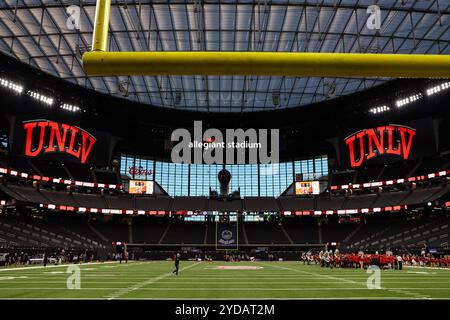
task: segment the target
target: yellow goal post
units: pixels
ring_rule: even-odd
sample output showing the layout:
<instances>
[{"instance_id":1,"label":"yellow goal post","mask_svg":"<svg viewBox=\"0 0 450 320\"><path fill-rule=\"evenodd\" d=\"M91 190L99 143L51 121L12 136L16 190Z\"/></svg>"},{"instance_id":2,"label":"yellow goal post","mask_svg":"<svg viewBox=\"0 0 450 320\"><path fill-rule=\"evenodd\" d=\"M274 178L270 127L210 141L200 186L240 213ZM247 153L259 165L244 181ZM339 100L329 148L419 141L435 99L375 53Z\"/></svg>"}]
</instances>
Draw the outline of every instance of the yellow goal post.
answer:
<instances>
[{"instance_id":1,"label":"yellow goal post","mask_svg":"<svg viewBox=\"0 0 450 320\"><path fill-rule=\"evenodd\" d=\"M321 77L377 77L400 78L450 78L450 55L422 54L376 54L342 53L265 52L194 51L123 52L108 52L107 48L111 5L111 0L97 0L96 7L92 46L92 51L84 53L82 58L84 71L89 76L168 75L229 75L291 76L302 77L314 76Z\"/></svg>"}]
</instances>

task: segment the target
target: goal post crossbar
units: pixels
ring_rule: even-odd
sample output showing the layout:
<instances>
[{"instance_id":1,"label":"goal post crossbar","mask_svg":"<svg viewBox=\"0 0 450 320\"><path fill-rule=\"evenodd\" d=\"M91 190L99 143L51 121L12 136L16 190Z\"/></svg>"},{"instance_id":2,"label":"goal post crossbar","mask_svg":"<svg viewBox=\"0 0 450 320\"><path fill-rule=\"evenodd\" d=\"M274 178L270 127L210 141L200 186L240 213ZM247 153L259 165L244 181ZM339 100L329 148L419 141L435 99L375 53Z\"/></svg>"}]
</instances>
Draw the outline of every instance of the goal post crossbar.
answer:
<instances>
[{"instance_id":1,"label":"goal post crossbar","mask_svg":"<svg viewBox=\"0 0 450 320\"><path fill-rule=\"evenodd\" d=\"M230 75L288 76L347 77L375 77L398 78L450 78L450 55L422 54L375 54L351 53L274 52L241 52L219 51L164 51L142 52L107 52L111 4L111 0L97 0L92 45L92 51L84 53L82 60L85 73L90 76L165 75Z\"/></svg>"}]
</instances>

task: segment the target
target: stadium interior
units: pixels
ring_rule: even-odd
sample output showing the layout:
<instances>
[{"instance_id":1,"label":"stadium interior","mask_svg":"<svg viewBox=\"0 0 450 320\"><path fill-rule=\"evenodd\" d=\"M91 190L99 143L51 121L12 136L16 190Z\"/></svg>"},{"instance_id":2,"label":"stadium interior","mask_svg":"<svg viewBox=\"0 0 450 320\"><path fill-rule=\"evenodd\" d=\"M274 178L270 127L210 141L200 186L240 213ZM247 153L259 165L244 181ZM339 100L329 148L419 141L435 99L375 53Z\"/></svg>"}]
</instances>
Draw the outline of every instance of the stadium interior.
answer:
<instances>
[{"instance_id":1,"label":"stadium interior","mask_svg":"<svg viewBox=\"0 0 450 320\"><path fill-rule=\"evenodd\" d=\"M0 252L53 252L62 249L82 252L88 250L100 259L112 258L118 243L125 243L133 258L166 259L181 250L191 259L205 253L222 260L224 250L238 250L267 260L271 253L288 260L298 260L302 251L330 246L345 252L388 250L419 252L425 248L443 255L449 254L450 185L450 83L448 79L420 79L253 76L119 76L89 77L84 74L81 56L90 49L96 1L87 1L81 9L82 29L66 30L65 1L19 2L5 1L0 6L0 201ZM317 5L283 0L277 1L228 1L170 2L112 1L110 51L179 51L299 51L379 53L446 54L450 51L448 33L449 8L434 8L438 1L382 7L389 11L388 26L382 33L360 32L357 21L365 9L360 0L333 6L329 0ZM279 160L275 163L177 163L173 161L173 131L182 128L194 133L195 122L201 120L202 130L216 128L222 132L231 129L279 129ZM218 231L223 223L236 228L232 246L218 248ZM305 183L314 190L302 190Z\"/></svg>"},{"instance_id":2,"label":"stadium interior","mask_svg":"<svg viewBox=\"0 0 450 320\"><path fill-rule=\"evenodd\" d=\"M388 310L387 314L421 309L419 304L365 306L362 301L353 304L322 306L314 300L450 300L450 0L0 0L0 303L11 302L12 314L42 313L50 316L80 311L105 318L111 313L150 310L152 316L163 309L163 319L206 318L219 311L219 304L237 319L248 306L261 306L272 319L282 319L307 311L334 316L352 312L357 315ZM58 314L53 300L92 300L91 308L70 304ZM106 304L115 299L146 300L142 307ZM8 300L52 300L47 306L41 301L32 301L29 308ZM305 304L280 304L287 300L308 299ZM436 312L441 305L421 307ZM355 313L355 306L363 307L362 313Z\"/></svg>"},{"instance_id":3,"label":"stadium interior","mask_svg":"<svg viewBox=\"0 0 450 320\"><path fill-rule=\"evenodd\" d=\"M115 97L109 97L74 84L67 83L7 56L1 56L2 79L12 79L26 90L34 87L36 83L62 105L66 99L76 97L80 112L52 107L2 85L2 147L0 157L1 185L0 247L4 250L50 251L65 248L76 251L90 250L104 259L115 251L114 243L126 243L129 251L139 258L166 259L173 252L183 250L196 257L200 251L221 259L223 253L217 250L216 225L225 217L236 226L239 250L253 254L275 252L286 259L297 259L300 251L332 244L342 250L385 250L389 249L419 251L426 247L446 254L449 249L449 200L450 146L448 101L450 90L427 96L430 88L444 86L442 80L394 80L367 90L303 107L239 113L186 111L147 106ZM191 164L170 162L170 151L173 145L169 134L178 127L191 126L196 119L203 119L203 126L225 129L229 126L247 128L280 127L280 162L275 164ZM356 169L343 166L332 140L340 136L345 125L346 132L394 123L408 123L418 119L428 119L426 125L432 125L434 152L399 160L366 162ZM109 134L101 159L87 164L62 157L28 156L16 150L21 138L15 131L25 114L26 119L50 119ZM419 92L423 97L401 108L378 114L372 112L370 106L395 104L399 97L411 96ZM317 180L321 190L316 194L296 195L296 182ZM128 193L133 180L152 181L152 194L134 194ZM224 168L231 174L228 194L220 193L221 183L217 175Z\"/></svg>"}]
</instances>

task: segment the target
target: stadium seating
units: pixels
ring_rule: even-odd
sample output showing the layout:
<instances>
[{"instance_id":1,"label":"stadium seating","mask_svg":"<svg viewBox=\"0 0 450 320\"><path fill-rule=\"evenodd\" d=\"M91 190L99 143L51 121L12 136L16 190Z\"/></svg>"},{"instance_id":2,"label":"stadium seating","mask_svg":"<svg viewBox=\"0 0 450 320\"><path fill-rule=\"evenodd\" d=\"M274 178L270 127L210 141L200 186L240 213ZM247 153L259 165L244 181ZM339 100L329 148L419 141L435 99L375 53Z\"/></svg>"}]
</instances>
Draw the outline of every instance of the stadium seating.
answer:
<instances>
[{"instance_id":1,"label":"stadium seating","mask_svg":"<svg viewBox=\"0 0 450 320\"><path fill-rule=\"evenodd\" d=\"M191 223L187 222L181 223L175 223L170 224L167 230L161 240L161 244L201 244L205 243L206 235L206 229L205 224L201 223Z\"/></svg>"},{"instance_id":2,"label":"stadium seating","mask_svg":"<svg viewBox=\"0 0 450 320\"><path fill-rule=\"evenodd\" d=\"M341 209L345 200L345 197L335 196L323 196L317 198L317 202L316 209L318 210Z\"/></svg>"},{"instance_id":3,"label":"stadium seating","mask_svg":"<svg viewBox=\"0 0 450 320\"><path fill-rule=\"evenodd\" d=\"M67 171L62 163L54 161L48 161L50 162L44 161L30 160L32 167L36 168L36 170L41 176L45 176L54 178L71 179L71 177L68 171ZM28 171L23 171L26 172Z\"/></svg>"},{"instance_id":4,"label":"stadium seating","mask_svg":"<svg viewBox=\"0 0 450 320\"><path fill-rule=\"evenodd\" d=\"M73 207L79 206L77 202L74 199L72 195L66 192L55 191L51 191L43 189L39 191L45 199L48 199L49 203L61 205L75 206Z\"/></svg>"},{"instance_id":5,"label":"stadium seating","mask_svg":"<svg viewBox=\"0 0 450 320\"><path fill-rule=\"evenodd\" d=\"M177 211L178 210L197 210L206 211L207 209L207 199L204 197L175 197L171 206L171 210Z\"/></svg>"},{"instance_id":6,"label":"stadium seating","mask_svg":"<svg viewBox=\"0 0 450 320\"><path fill-rule=\"evenodd\" d=\"M437 172L440 170L444 169L444 167L450 163L450 154L445 154L443 155L434 157L427 159L423 159L419 165L415 169L413 173L414 176L425 175L431 173Z\"/></svg>"},{"instance_id":7,"label":"stadium seating","mask_svg":"<svg viewBox=\"0 0 450 320\"><path fill-rule=\"evenodd\" d=\"M373 204L377 198L378 196L375 194L363 194L361 195L357 195L349 196L343 205L343 209L357 209L374 207Z\"/></svg>"},{"instance_id":8,"label":"stadium seating","mask_svg":"<svg viewBox=\"0 0 450 320\"><path fill-rule=\"evenodd\" d=\"M112 222L114 221L105 222L93 220L89 223L93 228L95 230L103 237L101 238L106 238L109 243L116 242L129 242L130 238L130 228L126 222Z\"/></svg>"},{"instance_id":9,"label":"stadium seating","mask_svg":"<svg viewBox=\"0 0 450 320\"><path fill-rule=\"evenodd\" d=\"M314 204L314 198L312 197L304 198L296 197L298 198L290 197L279 197L278 199L280 203L281 207L284 211L308 210L313 210L315 205Z\"/></svg>"},{"instance_id":10,"label":"stadium seating","mask_svg":"<svg viewBox=\"0 0 450 320\"><path fill-rule=\"evenodd\" d=\"M94 194L73 193L73 197L78 206L90 208L108 208L108 206L106 202L102 196Z\"/></svg>"},{"instance_id":11,"label":"stadium seating","mask_svg":"<svg viewBox=\"0 0 450 320\"><path fill-rule=\"evenodd\" d=\"M265 223L247 223L245 226L245 230L249 244L289 244L290 242L282 230L281 226L276 223L263 222Z\"/></svg>"},{"instance_id":12,"label":"stadium seating","mask_svg":"<svg viewBox=\"0 0 450 320\"><path fill-rule=\"evenodd\" d=\"M319 228L317 222L317 220L313 218L309 220L306 216L305 219L298 219L292 221L285 219L283 226L290 238L294 243L301 244L316 244L320 242L319 237Z\"/></svg>"},{"instance_id":13,"label":"stadium seating","mask_svg":"<svg viewBox=\"0 0 450 320\"><path fill-rule=\"evenodd\" d=\"M169 225L169 221L166 219L148 219L148 217L137 217L133 219L132 230L132 237L133 243L151 244L157 244L161 242L162 237L165 233Z\"/></svg>"},{"instance_id":14,"label":"stadium seating","mask_svg":"<svg viewBox=\"0 0 450 320\"><path fill-rule=\"evenodd\" d=\"M16 185L9 185L8 188L12 191L17 194L22 198L25 199L30 202L37 203L50 203L50 200L37 190L35 188Z\"/></svg>"},{"instance_id":15,"label":"stadium seating","mask_svg":"<svg viewBox=\"0 0 450 320\"><path fill-rule=\"evenodd\" d=\"M94 182L108 184L120 184L120 178L115 171L100 169L94 169L87 166L74 163L64 163L56 161L31 160L23 157L13 156L6 156L0 153L0 167L13 169L23 173L42 176L87 182Z\"/></svg>"},{"instance_id":16,"label":"stadium seating","mask_svg":"<svg viewBox=\"0 0 450 320\"><path fill-rule=\"evenodd\" d=\"M344 172L333 172L330 176L330 185L346 185L354 182L355 172L353 171L346 171Z\"/></svg>"},{"instance_id":17,"label":"stadium seating","mask_svg":"<svg viewBox=\"0 0 450 320\"><path fill-rule=\"evenodd\" d=\"M384 192L380 193L380 194L372 205L374 207L380 207L393 206L401 204L404 204L404 199L409 196L409 192L407 191L397 191L393 192Z\"/></svg>"},{"instance_id":18,"label":"stadium seating","mask_svg":"<svg viewBox=\"0 0 450 320\"><path fill-rule=\"evenodd\" d=\"M368 182L379 181L380 173L381 175L382 168L381 166L377 166L371 165L373 166L367 166L359 169L356 174L356 178L354 182L357 183L363 183Z\"/></svg>"},{"instance_id":19,"label":"stadium seating","mask_svg":"<svg viewBox=\"0 0 450 320\"><path fill-rule=\"evenodd\" d=\"M399 248L403 247L416 248L420 248L425 246L430 247L439 247L448 246L449 226L450 215L446 214L411 219L402 218L394 219L388 222L381 220L378 221L374 219L366 224L364 228L360 228L357 234L349 240L348 248L358 248L382 250L388 248Z\"/></svg>"},{"instance_id":20,"label":"stadium seating","mask_svg":"<svg viewBox=\"0 0 450 320\"><path fill-rule=\"evenodd\" d=\"M137 196L135 200L136 209L139 210L148 210L149 208L153 208L150 210L169 210L169 207L172 201L172 198L168 197L159 197L141 196Z\"/></svg>"},{"instance_id":21,"label":"stadium seating","mask_svg":"<svg viewBox=\"0 0 450 320\"><path fill-rule=\"evenodd\" d=\"M129 196L122 195L120 196L104 196L104 200L105 199L108 206L108 208L115 209L131 209L135 207L134 202L134 198Z\"/></svg>"},{"instance_id":22,"label":"stadium seating","mask_svg":"<svg viewBox=\"0 0 450 320\"><path fill-rule=\"evenodd\" d=\"M448 194L450 187L437 184L427 185L406 190L395 190L391 191L387 188L378 193L356 193L346 196L335 195L330 193L314 197L302 197L282 196L278 198L263 197L259 198L251 197L226 201L215 200L204 197L182 197L156 196L140 196L136 195L111 193L103 195L96 193L68 192L42 186L38 189L29 185L27 186L14 183L0 185L0 191L12 198L20 201L41 204L50 204L88 208L130 210L181 211L270 211L278 212L287 211L301 211L354 209L375 208L381 208L399 205L422 205L436 200Z\"/></svg>"},{"instance_id":23,"label":"stadium seating","mask_svg":"<svg viewBox=\"0 0 450 320\"><path fill-rule=\"evenodd\" d=\"M68 163L66 164L65 165L66 169L68 170L73 180L89 182L93 182L93 177L92 172L89 167L83 165Z\"/></svg>"},{"instance_id":24,"label":"stadium seating","mask_svg":"<svg viewBox=\"0 0 450 320\"><path fill-rule=\"evenodd\" d=\"M88 248L98 248L105 246L94 237L89 238L78 232L73 231L61 224L57 223L50 218L43 220L23 216L21 217L0 217L0 236L8 245L12 246L31 247L29 246L42 247ZM73 226L73 223L65 221L66 225Z\"/></svg>"},{"instance_id":25,"label":"stadium seating","mask_svg":"<svg viewBox=\"0 0 450 320\"><path fill-rule=\"evenodd\" d=\"M344 223L333 222L329 223L322 223L321 226L322 243L327 243L336 242L341 243L358 227L358 223Z\"/></svg>"},{"instance_id":26,"label":"stadium seating","mask_svg":"<svg viewBox=\"0 0 450 320\"><path fill-rule=\"evenodd\" d=\"M119 184L119 178L116 172L103 170L94 170L93 172L95 177L95 181L101 183L115 184Z\"/></svg>"},{"instance_id":27,"label":"stadium seating","mask_svg":"<svg viewBox=\"0 0 450 320\"><path fill-rule=\"evenodd\" d=\"M400 161L392 163L388 165L385 165L380 177L379 176L379 180L389 180L394 179L405 178L411 176L414 169L418 164L419 163L415 160L411 160L407 161Z\"/></svg>"},{"instance_id":28,"label":"stadium seating","mask_svg":"<svg viewBox=\"0 0 450 320\"><path fill-rule=\"evenodd\" d=\"M275 198L267 197L246 197L243 201L245 210L250 211L280 211L280 207L277 202Z\"/></svg>"},{"instance_id":29,"label":"stadium seating","mask_svg":"<svg viewBox=\"0 0 450 320\"><path fill-rule=\"evenodd\" d=\"M417 189L409 195L409 197L403 200L403 203L408 205L412 204L416 204L423 203L430 201L434 201L438 196L450 190L448 186L446 188L438 187L431 187L423 189Z\"/></svg>"}]
</instances>

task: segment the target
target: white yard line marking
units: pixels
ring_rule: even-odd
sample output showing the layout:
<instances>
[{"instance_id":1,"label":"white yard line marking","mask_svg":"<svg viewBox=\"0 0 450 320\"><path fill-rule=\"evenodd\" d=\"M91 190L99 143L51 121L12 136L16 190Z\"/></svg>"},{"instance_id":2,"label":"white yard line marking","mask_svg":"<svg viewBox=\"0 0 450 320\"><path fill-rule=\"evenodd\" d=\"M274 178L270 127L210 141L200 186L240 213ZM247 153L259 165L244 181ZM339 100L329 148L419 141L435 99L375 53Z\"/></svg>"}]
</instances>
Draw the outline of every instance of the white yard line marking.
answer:
<instances>
[{"instance_id":1,"label":"white yard line marking","mask_svg":"<svg viewBox=\"0 0 450 320\"><path fill-rule=\"evenodd\" d=\"M143 288L143 287L154 283L158 281L173 275L173 273L169 272L155 278L148 279L147 281L144 281L136 284L130 287L122 289L111 294L107 296L108 300L112 300L124 295L133 291L139 290L143 290L146 288ZM185 267L180 269L180 272L191 268L201 263L202 262L198 262Z\"/></svg>"},{"instance_id":2,"label":"white yard line marking","mask_svg":"<svg viewBox=\"0 0 450 320\"><path fill-rule=\"evenodd\" d=\"M6 277L4 278L0 277L0 281L6 282L11 281L17 284L56 284L67 283L65 278L58 281L48 281L44 280L40 281L29 281L29 277L25 277ZM292 281L286 282L274 281L264 283L268 283L277 285L292 284L343 284L342 281ZM216 285L231 284L261 284L262 281L225 281L202 281L201 284L212 284ZM384 281L385 283L392 284L442 284L442 282L436 281ZM158 281L158 284L198 284L199 282L182 281L182 279L179 281ZM106 284L131 284L136 283L133 281L107 281ZM105 281L83 281L84 284L105 284ZM24 279L28 279L25 281L17 281L17 279ZM418 286L417 289L421 289Z\"/></svg>"},{"instance_id":3,"label":"white yard line marking","mask_svg":"<svg viewBox=\"0 0 450 320\"><path fill-rule=\"evenodd\" d=\"M369 290L366 288L344 287L343 288L339 287L331 288L327 287L313 288L296 287L290 288L269 288L265 287L261 288L247 287L217 287L213 288L207 287L181 287L169 288L165 287L157 288L149 288L137 287L138 284L132 287L124 288L113 294L106 296L110 297L118 294L119 296L133 291L203 291L201 290L208 291L336 291ZM12 288L0 288L0 290L61 290L68 291L68 288L54 287L56 288L46 287L16 287ZM422 288L406 287L404 288L398 288L384 289L386 290L399 293L403 290L428 290L433 291L450 290L450 287L442 288L438 288L434 287L430 288ZM91 288L83 288L76 290L83 290L87 291L92 290L115 290L119 288L111 287L93 287ZM145 284L146 285L157 282L152 280ZM375 289L370 291L375 292Z\"/></svg>"},{"instance_id":4,"label":"white yard line marking","mask_svg":"<svg viewBox=\"0 0 450 320\"><path fill-rule=\"evenodd\" d=\"M351 280L350 280L343 278L339 278L331 276L318 274L318 273L304 271L293 268L284 267L276 265L272 266L278 268L288 270L296 272L304 273L316 276L320 276L331 279L336 280L340 280L349 283L350 283L367 286L365 282L358 282ZM431 299L430 296L405 290L407 288L381 288L381 290L384 290L397 293L403 294L407 296L410 296L421 299ZM362 289L368 290L370 290L366 287ZM410 288L416 290L418 290L415 288ZM424 288L420 288L424 290L426 289Z\"/></svg>"},{"instance_id":5,"label":"white yard line marking","mask_svg":"<svg viewBox=\"0 0 450 320\"><path fill-rule=\"evenodd\" d=\"M273 284L327 284L331 283L336 284L343 284L343 281L284 281L286 282L280 281L261 281L257 280L253 281L232 281L226 280L228 281L203 281L200 283L209 284L227 284L231 283L248 284L262 284L260 283L268 284L266 283ZM385 281L386 283L391 284L443 284L439 281ZM185 279L175 280L171 281L160 281L157 283L178 284L199 284L199 281L182 281ZM108 281L108 283L121 283L123 282ZM96 281L88 281L85 283L97 283ZM445 285L450 285L450 283L445 283ZM105 283L99 281L98 283ZM129 281L124 283L131 283Z\"/></svg>"},{"instance_id":6,"label":"white yard line marking","mask_svg":"<svg viewBox=\"0 0 450 320\"><path fill-rule=\"evenodd\" d=\"M15 277L13 276L7 276L3 277L0 277L0 281L16 280L17 279L25 279L28 277L24 276Z\"/></svg>"},{"instance_id":7,"label":"white yard line marking","mask_svg":"<svg viewBox=\"0 0 450 320\"><path fill-rule=\"evenodd\" d=\"M418 266L402 266L405 268L420 269L424 269L439 270L443 270L450 271L450 268L434 267Z\"/></svg>"},{"instance_id":8,"label":"white yard line marking","mask_svg":"<svg viewBox=\"0 0 450 320\"><path fill-rule=\"evenodd\" d=\"M324 275L317 273L305 271L293 268L285 267L280 266L275 264L273 265L269 265L265 263L261 263L259 264L263 264L277 268L296 272L306 274L310 276L314 276L320 278L326 278L343 282L351 283L353 284L362 285L366 286L364 282L359 282L342 278L333 277L333 276Z\"/></svg>"},{"instance_id":9,"label":"white yard line marking","mask_svg":"<svg viewBox=\"0 0 450 320\"><path fill-rule=\"evenodd\" d=\"M407 297L403 296L399 297L368 297L354 296L352 297L341 297L337 298L333 297L312 297L299 298L297 297L287 299L289 300L352 300L415 300L420 300L416 298ZM157 298L142 297L138 298L120 298L123 300L153 300L157 301L162 300L172 300L176 301L181 300L185 301L186 300L210 300L214 301L233 300L249 300L249 298L226 297L216 298L188 298L190 299L182 298ZM41 298L0 298L0 300L104 300L104 298L82 298L78 297L68 298L47 298L43 297ZM280 298L274 297L260 297L256 298L251 298L251 300L259 300L263 301L268 300L287 300L284 297ZM448 300L448 298L433 298L433 300Z\"/></svg>"}]
</instances>

